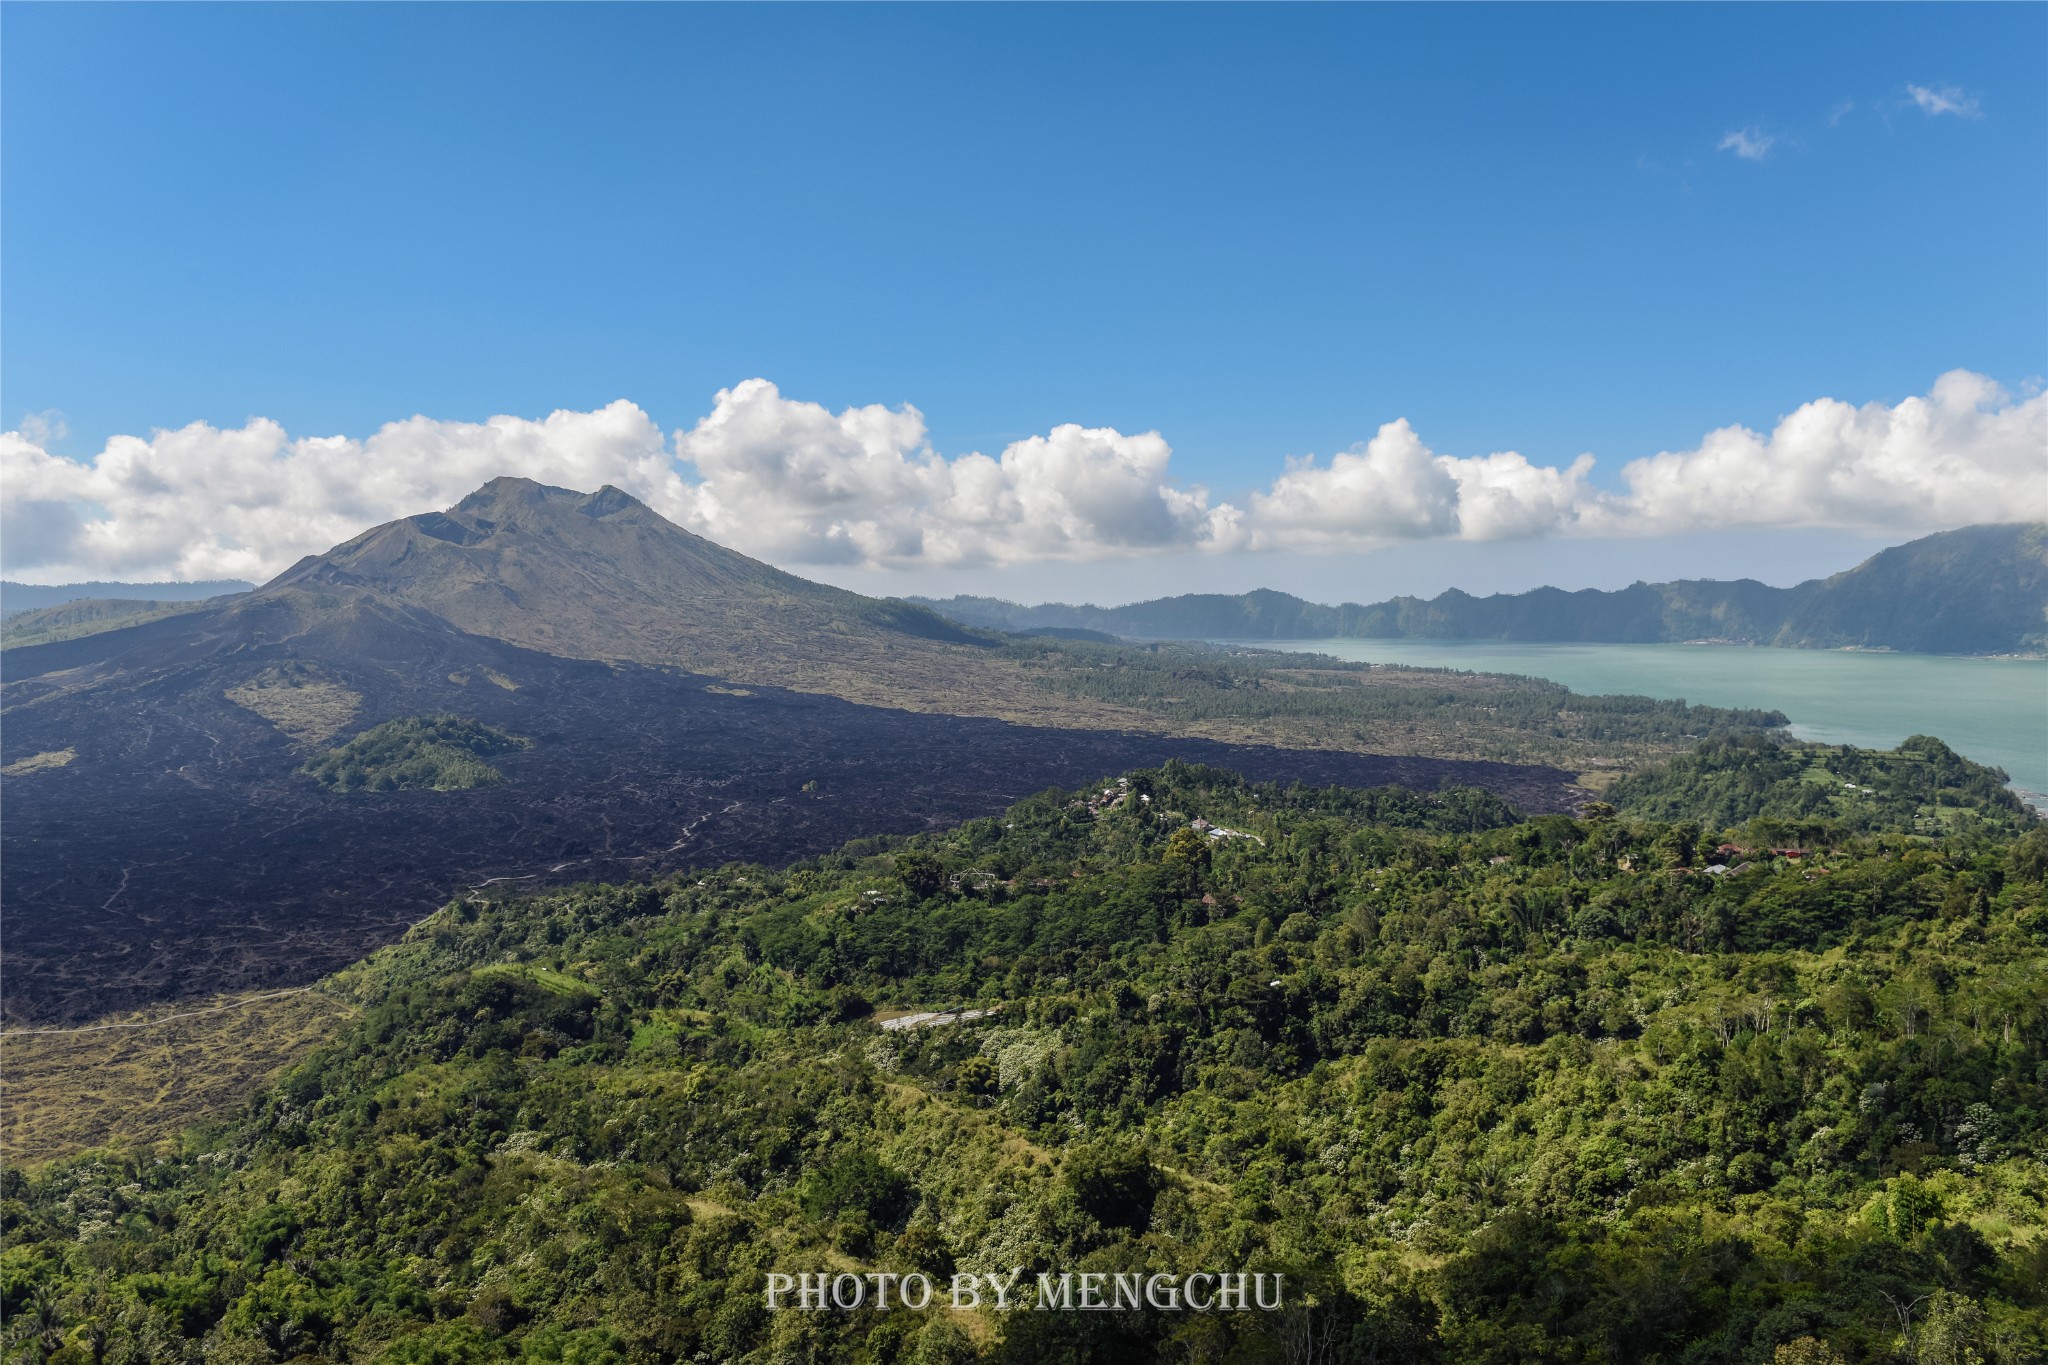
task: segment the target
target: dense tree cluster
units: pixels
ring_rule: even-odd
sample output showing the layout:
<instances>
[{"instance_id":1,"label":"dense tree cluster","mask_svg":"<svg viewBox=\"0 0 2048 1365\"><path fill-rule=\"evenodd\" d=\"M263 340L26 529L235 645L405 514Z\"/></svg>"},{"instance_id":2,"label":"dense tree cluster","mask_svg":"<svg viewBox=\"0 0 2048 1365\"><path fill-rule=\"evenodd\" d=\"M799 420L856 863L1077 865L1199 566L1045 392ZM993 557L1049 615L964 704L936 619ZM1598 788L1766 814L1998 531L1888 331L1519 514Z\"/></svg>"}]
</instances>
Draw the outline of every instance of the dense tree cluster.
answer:
<instances>
[{"instance_id":1,"label":"dense tree cluster","mask_svg":"<svg viewBox=\"0 0 2048 1365\"><path fill-rule=\"evenodd\" d=\"M468 718L450 715L401 718L378 725L307 761L299 770L335 792L423 790L448 791L495 785L503 776L483 759L490 755L531 747L529 741Z\"/></svg>"},{"instance_id":2,"label":"dense tree cluster","mask_svg":"<svg viewBox=\"0 0 2048 1365\"><path fill-rule=\"evenodd\" d=\"M454 903L329 986L362 1006L358 1024L231 1121L162 1151L102 1152L2 1179L0 1281L14 1358L55 1361L1000 1361L1863 1362L2016 1365L2048 1349L2048 829L1846 830L1784 853L1769 822L1732 830L1614 813L1521 821L1486 794L1286 790L1173 764L910 841L870 840L783 870L738 865L660 883ZM768 1312L762 1291L769 1272L1007 1273L1011 1269L1188 1272L1226 1267L1285 1274L1289 1307L1280 1313ZM903 1009L992 1011L917 1028L881 1028Z\"/></svg>"},{"instance_id":3,"label":"dense tree cluster","mask_svg":"<svg viewBox=\"0 0 2048 1365\"><path fill-rule=\"evenodd\" d=\"M1913 736L1890 752L1839 746L1791 743L1759 733L1719 735L1666 765L1621 779L1608 795L1618 805L1645 818L1694 822L1717 828L1757 817L1807 824L1826 822L1831 832L1897 830L1934 833L1961 823L2007 834L2023 833L2036 818L2007 784L2007 773L1967 761L1935 737Z\"/></svg>"}]
</instances>

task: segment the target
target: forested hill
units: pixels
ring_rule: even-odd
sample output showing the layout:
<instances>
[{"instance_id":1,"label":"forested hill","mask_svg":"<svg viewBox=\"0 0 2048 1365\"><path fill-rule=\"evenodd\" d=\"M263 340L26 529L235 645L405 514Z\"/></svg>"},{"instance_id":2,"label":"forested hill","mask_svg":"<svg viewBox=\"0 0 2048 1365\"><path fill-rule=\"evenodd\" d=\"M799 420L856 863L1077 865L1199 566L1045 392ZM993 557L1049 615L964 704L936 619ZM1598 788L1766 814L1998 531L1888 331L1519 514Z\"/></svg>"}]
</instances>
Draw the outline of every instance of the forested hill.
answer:
<instances>
[{"instance_id":1,"label":"forested hill","mask_svg":"<svg viewBox=\"0 0 2048 1365\"><path fill-rule=\"evenodd\" d=\"M989 598L910 599L964 624L1002 630L1083 629L1139 638L1194 639L1411 638L1646 643L1707 639L1793 647L1862 647L1937 653L2037 653L2048 644L2048 524L1979 525L1930 536L1880 553L1851 570L1784 589L1751 580L1639 583L1618 591L1540 589L1480 598L1454 589L1431 599L1398 597L1370 605L1320 605L1267 589L1240 595L1187 595L1110 608L1057 604L1029 607Z\"/></svg>"},{"instance_id":2,"label":"forested hill","mask_svg":"<svg viewBox=\"0 0 2048 1365\"><path fill-rule=\"evenodd\" d=\"M2037 822L2036 813L2007 785L2008 773L1964 759L1935 737L1913 736L1891 751L1795 742L1753 734L1729 734L1706 740L1692 753L1623 778L1608 790L1607 797L1629 813L1644 818L1723 828L1758 818L1845 832L1907 831L1935 835L1968 825L2007 834L2023 833Z\"/></svg>"},{"instance_id":3,"label":"forested hill","mask_svg":"<svg viewBox=\"0 0 2048 1365\"><path fill-rule=\"evenodd\" d=\"M964 1362L968 1361L1928 1362L2020 1365L2048 1350L2048 830L1963 819L1930 834L1867 832L1824 813L1727 829L1600 810L1521 821L1486 793L1255 788L1219 771L1169 765L908 841L869 840L780 871L742 865L657 883L455 903L326 988L361 1006L359 1023L229 1123L159 1152L102 1152L0 1177L8 1343L24 1360ZM767 1273L1189 1272L1220 1266L1287 1275L1283 1313L765 1311ZM908 1011L978 1008L892 1029Z\"/></svg>"}]
</instances>

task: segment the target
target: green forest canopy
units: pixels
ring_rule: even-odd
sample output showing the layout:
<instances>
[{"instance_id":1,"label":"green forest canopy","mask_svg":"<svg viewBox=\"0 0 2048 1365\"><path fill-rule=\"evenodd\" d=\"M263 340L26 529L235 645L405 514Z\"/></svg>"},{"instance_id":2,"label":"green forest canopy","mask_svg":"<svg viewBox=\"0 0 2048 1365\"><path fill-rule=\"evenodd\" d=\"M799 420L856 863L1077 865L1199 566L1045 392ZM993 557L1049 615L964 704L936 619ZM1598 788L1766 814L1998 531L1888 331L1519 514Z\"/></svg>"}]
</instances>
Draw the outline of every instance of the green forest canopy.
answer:
<instances>
[{"instance_id":1,"label":"green forest canopy","mask_svg":"<svg viewBox=\"0 0 2048 1365\"><path fill-rule=\"evenodd\" d=\"M456 902L328 986L363 1006L360 1024L230 1121L161 1152L104 1152L0 1178L0 1287L16 1352L48 1360L1048 1361L1220 1360L2019 1363L2048 1351L2048 830L1966 822L1923 833L1819 824L1796 856L1770 852L1769 833L1609 813L1519 820L1487 794L1286 790L1173 764L913 840L870 839L783 870L738 865L652 884ZM1287 1274L1294 1308L1280 1314L766 1313L766 1273L815 1270L1253 1269ZM977 1021L887 1033L878 1009L992 1007Z\"/></svg>"},{"instance_id":2,"label":"green forest canopy","mask_svg":"<svg viewBox=\"0 0 2048 1365\"><path fill-rule=\"evenodd\" d=\"M1823 833L1891 830L1933 833L1960 826L2019 835L2038 819L2007 783L2007 773L1966 760L1935 738L1915 735L1890 751L1787 742L1775 736L1749 733L1715 736L1688 755L1618 781L1607 791L1608 800L1633 814L1650 819L1688 822L1719 828L1761 817L1795 827L1818 824Z\"/></svg>"}]
</instances>

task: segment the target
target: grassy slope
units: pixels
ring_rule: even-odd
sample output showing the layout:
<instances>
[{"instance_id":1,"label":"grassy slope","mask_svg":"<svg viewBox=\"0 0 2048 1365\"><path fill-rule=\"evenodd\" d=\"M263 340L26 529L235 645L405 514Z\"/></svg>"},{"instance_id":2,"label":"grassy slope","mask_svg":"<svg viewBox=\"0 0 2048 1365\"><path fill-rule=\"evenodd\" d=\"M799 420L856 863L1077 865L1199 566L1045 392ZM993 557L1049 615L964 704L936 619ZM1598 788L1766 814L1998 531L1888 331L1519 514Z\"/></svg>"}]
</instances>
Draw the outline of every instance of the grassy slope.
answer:
<instances>
[{"instance_id":1,"label":"grassy slope","mask_svg":"<svg viewBox=\"0 0 2048 1365\"><path fill-rule=\"evenodd\" d=\"M0 627L0 645L9 647L47 643L88 636L203 609L206 601L174 602L148 600L83 600L46 608L27 610L10 615Z\"/></svg>"},{"instance_id":2,"label":"grassy slope","mask_svg":"<svg viewBox=\"0 0 2048 1365\"><path fill-rule=\"evenodd\" d=\"M102 1144L147 1146L233 1109L319 1045L330 1042L356 1014L353 1008L317 991L300 990L224 996L107 1017L85 1027L50 1031L8 1030L0 1034L0 1158L10 1165L32 1164Z\"/></svg>"}]
</instances>

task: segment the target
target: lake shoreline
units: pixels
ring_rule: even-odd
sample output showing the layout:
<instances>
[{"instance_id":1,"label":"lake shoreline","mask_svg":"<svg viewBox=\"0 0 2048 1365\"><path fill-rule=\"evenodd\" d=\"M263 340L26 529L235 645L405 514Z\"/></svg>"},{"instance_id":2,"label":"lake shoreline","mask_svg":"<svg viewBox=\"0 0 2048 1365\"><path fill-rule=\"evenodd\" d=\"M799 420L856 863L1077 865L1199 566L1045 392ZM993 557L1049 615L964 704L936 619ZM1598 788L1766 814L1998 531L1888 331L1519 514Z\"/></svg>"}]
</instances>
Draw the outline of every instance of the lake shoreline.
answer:
<instances>
[{"instance_id":1,"label":"lake shoreline","mask_svg":"<svg viewBox=\"0 0 2048 1365\"><path fill-rule=\"evenodd\" d=\"M2004 769L2014 790L2039 809L2048 810L2048 657L2024 655L1936 655L1887 650L1667 643L1646 645L1397 638L1332 637L1306 640L1210 640L1213 645L1288 653L1316 653L1353 663L1508 674L1549 679L1584 695L1632 694L1721 706L1778 710L1790 719L1789 733L1802 740L1888 749L1915 733L1935 735L1968 758Z\"/></svg>"}]
</instances>

